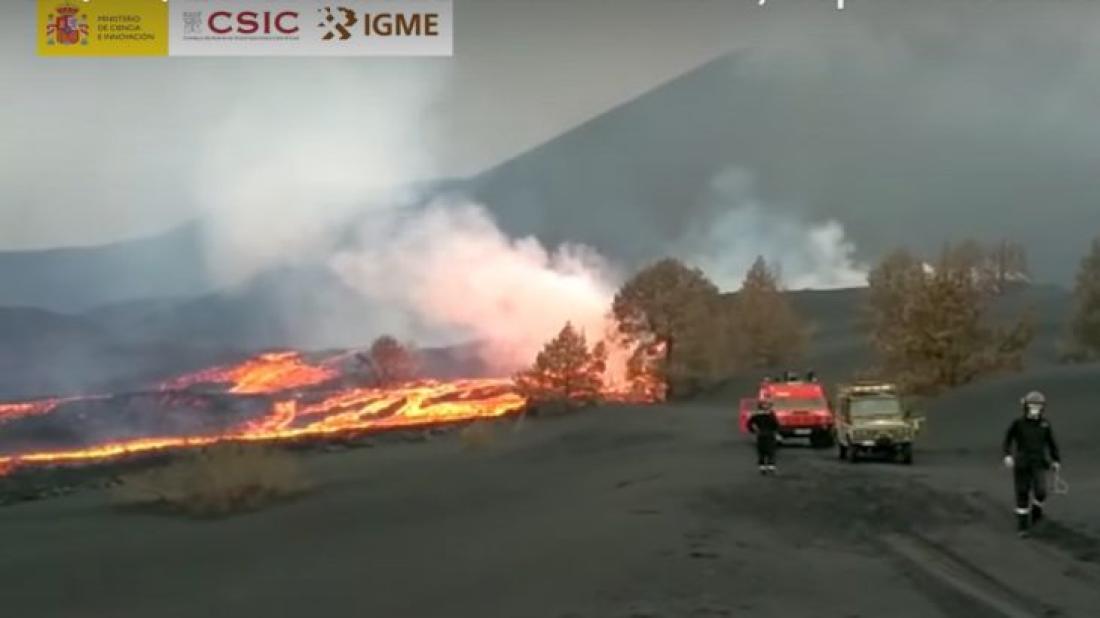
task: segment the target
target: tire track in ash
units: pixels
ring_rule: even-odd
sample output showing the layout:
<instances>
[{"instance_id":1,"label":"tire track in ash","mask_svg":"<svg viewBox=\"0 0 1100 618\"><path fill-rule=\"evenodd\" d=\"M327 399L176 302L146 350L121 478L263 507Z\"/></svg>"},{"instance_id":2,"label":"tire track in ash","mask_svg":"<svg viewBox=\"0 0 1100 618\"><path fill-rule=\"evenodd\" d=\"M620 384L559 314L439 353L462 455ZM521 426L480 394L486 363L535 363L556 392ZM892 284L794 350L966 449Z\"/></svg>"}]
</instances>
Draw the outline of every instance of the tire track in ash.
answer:
<instances>
[{"instance_id":1,"label":"tire track in ash","mask_svg":"<svg viewBox=\"0 0 1100 618\"><path fill-rule=\"evenodd\" d=\"M1053 518L1048 513L1048 517L1041 522L1034 531L1031 538L1039 543L1033 546L1050 556L1065 558L1070 557L1080 563L1081 568L1073 570L1078 577L1094 584L1100 584L1100 538L1076 527ZM966 497L974 503L986 509L994 516L1003 514L1004 505L982 491L972 491Z\"/></svg>"},{"instance_id":2,"label":"tire track in ash","mask_svg":"<svg viewBox=\"0 0 1100 618\"><path fill-rule=\"evenodd\" d=\"M990 523L1003 521L1003 506L979 491L952 492L930 486L932 472L892 466L862 467L841 473L839 469L820 458L806 461L807 466L830 480L830 488L843 494L863 496L867 501L879 503L866 512L887 515L867 526L875 545L898 562L906 574L949 616L987 616L999 618L1046 617L1080 615L1081 598L1065 598L1041 585L1047 599L1021 593L1019 577L1010 582L1000 576L1011 572L994 573L949 547L950 540L934 540L942 533L965 539L968 529L993 539L1011 537ZM1069 537L1081 542L1082 535L1063 525L1047 520L1035 537L1045 544L1033 543L991 556L987 550L984 559L1019 560L1021 551L1078 583L1068 587L1068 580L1058 581L1055 586L1062 592L1094 588L1095 576L1077 561L1088 561L1092 554L1088 549L1095 546L1095 539L1074 551L1059 552ZM1077 613L1068 613L1063 601L1076 608Z\"/></svg>"},{"instance_id":3,"label":"tire track in ash","mask_svg":"<svg viewBox=\"0 0 1100 618\"><path fill-rule=\"evenodd\" d=\"M1000 618L1029 618L1066 616L1061 610L1024 595L947 549L918 534L910 533L889 533L880 537L879 541L885 550L899 559L911 569L915 569L941 587L946 588L968 600L982 610L983 614ZM958 607L953 609L945 607L947 613L971 617L976 616L974 609Z\"/></svg>"}]
</instances>

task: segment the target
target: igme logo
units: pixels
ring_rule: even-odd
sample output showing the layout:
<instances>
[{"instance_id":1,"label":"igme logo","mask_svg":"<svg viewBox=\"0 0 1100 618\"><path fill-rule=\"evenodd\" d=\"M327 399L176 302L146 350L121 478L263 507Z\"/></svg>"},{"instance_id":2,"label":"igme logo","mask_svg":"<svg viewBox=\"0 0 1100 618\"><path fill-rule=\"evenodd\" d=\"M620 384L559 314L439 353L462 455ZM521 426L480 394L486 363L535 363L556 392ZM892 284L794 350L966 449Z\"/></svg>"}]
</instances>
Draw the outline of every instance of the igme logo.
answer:
<instances>
[{"instance_id":1,"label":"igme logo","mask_svg":"<svg viewBox=\"0 0 1100 618\"><path fill-rule=\"evenodd\" d=\"M333 12L333 8L327 6L317 10L322 14L322 21L318 26L326 30L325 34L322 36L322 40L331 40L338 35L340 40L348 40L351 36L350 28L359 22L354 10L343 7L336 7L336 11L342 15L343 21L337 23L337 18Z\"/></svg>"},{"instance_id":2,"label":"igme logo","mask_svg":"<svg viewBox=\"0 0 1100 618\"><path fill-rule=\"evenodd\" d=\"M382 12L374 13L367 11L358 14L355 10L340 6L326 6L317 10L321 16L321 21L317 26L325 31L321 38L325 41L336 39L343 41L350 39L357 31L365 37L440 37L440 13L425 11L395 12ZM354 28L361 23L361 29Z\"/></svg>"}]
</instances>

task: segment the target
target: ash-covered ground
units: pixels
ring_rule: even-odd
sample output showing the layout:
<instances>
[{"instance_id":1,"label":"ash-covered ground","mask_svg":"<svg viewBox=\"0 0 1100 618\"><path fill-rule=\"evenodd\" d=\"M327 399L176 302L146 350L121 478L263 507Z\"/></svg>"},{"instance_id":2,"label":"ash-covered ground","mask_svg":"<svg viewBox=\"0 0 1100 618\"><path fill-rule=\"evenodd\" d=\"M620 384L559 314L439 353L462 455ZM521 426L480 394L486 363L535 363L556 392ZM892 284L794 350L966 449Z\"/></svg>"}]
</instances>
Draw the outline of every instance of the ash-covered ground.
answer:
<instances>
[{"instance_id":1,"label":"ash-covered ground","mask_svg":"<svg viewBox=\"0 0 1100 618\"><path fill-rule=\"evenodd\" d=\"M209 522L114 509L107 491L97 490L0 509L0 576L5 614L49 617L334 616L565 618L716 616L912 617L1095 616L1100 603L1100 417L1095 408L1096 366L1042 369L966 387L928 405L929 422L913 465L838 462L835 451L792 446L780 452L780 476L767 479L756 474L751 446L735 431L735 402L741 386L692 404L604 408L561 418L500 422L488 447L469 451L453 433L416 444L388 444L333 453L298 452L317 486L312 494L268 510ZM1051 521L1031 539L1015 538L1009 474L1000 466L998 444L1022 390L1046 389L1052 421L1061 439L1071 493L1050 499Z\"/></svg>"}]
</instances>

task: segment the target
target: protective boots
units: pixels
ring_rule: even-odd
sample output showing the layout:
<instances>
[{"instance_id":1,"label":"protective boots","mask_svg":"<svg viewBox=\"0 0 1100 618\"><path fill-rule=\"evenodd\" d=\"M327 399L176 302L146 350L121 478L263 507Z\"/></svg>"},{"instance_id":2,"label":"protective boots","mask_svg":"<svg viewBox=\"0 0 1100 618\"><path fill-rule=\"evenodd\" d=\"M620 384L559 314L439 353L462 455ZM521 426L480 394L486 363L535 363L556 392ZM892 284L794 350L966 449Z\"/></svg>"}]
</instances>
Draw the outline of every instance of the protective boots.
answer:
<instances>
[{"instance_id":1,"label":"protective boots","mask_svg":"<svg viewBox=\"0 0 1100 618\"><path fill-rule=\"evenodd\" d=\"M1033 502L1030 513L1031 519L1031 525L1033 526L1039 523L1043 518L1043 505L1037 502Z\"/></svg>"},{"instance_id":2,"label":"protective boots","mask_svg":"<svg viewBox=\"0 0 1100 618\"><path fill-rule=\"evenodd\" d=\"M1017 528L1017 534L1021 537L1025 537L1029 535L1029 531L1031 520L1030 512L1026 509L1022 509L1016 508Z\"/></svg>"}]
</instances>

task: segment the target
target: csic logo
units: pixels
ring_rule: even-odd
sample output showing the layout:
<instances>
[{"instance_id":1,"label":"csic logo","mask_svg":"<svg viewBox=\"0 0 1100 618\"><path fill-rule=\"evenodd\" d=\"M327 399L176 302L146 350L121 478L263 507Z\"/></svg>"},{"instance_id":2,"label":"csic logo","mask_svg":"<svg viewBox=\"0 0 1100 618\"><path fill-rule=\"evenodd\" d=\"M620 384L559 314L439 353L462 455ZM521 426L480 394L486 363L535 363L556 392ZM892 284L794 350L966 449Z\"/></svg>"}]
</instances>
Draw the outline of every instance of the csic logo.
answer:
<instances>
[{"instance_id":1,"label":"csic logo","mask_svg":"<svg viewBox=\"0 0 1100 618\"><path fill-rule=\"evenodd\" d=\"M292 35L298 33L299 29L297 22L299 15L297 11L244 11L234 12L222 10L211 12L205 21L206 28L215 35L227 36L238 35L256 35L267 36ZM185 14L185 26L188 32L198 32L202 25L201 14Z\"/></svg>"},{"instance_id":2,"label":"csic logo","mask_svg":"<svg viewBox=\"0 0 1100 618\"><path fill-rule=\"evenodd\" d=\"M59 6L55 9L56 13L49 13L48 16L46 32L47 36L47 45L53 45L57 44L65 46L79 44L88 45L89 28L86 14L80 13L78 8L67 3Z\"/></svg>"}]
</instances>

